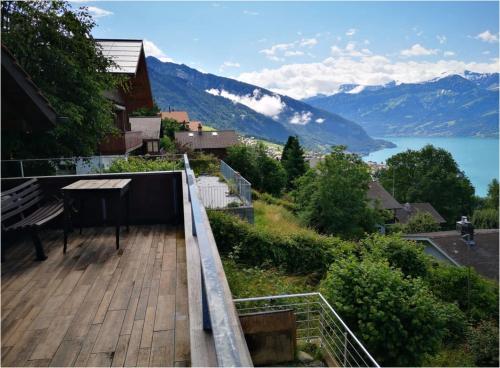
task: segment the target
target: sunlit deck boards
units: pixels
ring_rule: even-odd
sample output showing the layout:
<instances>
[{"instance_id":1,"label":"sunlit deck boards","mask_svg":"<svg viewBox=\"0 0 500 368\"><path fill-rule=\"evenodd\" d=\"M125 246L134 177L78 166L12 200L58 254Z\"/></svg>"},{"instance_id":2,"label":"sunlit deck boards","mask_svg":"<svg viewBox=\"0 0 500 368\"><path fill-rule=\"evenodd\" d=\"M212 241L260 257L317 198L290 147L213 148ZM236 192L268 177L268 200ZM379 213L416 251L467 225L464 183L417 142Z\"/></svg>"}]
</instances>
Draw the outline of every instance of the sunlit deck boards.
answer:
<instances>
[{"instance_id":1,"label":"sunlit deck boards","mask_svg":"<svg viewBox=\"0 0 500 368\"><path fill-rule=\"evenodd\" d=\"M67 255L62 254L62 231L47 231L41 235L48 258L45 262L34 262L33 247L28 237L24 246L20 242L6 251L7 261L2 264L2 356L2 366L181 366L189 365L189 328L185 245L182 230L162 225L148 226L131 226L130 234L123 231L120 251L115 251L114 228L86 228L81 236L76 229L70 236Z\"/></svg>"}]
</instances>

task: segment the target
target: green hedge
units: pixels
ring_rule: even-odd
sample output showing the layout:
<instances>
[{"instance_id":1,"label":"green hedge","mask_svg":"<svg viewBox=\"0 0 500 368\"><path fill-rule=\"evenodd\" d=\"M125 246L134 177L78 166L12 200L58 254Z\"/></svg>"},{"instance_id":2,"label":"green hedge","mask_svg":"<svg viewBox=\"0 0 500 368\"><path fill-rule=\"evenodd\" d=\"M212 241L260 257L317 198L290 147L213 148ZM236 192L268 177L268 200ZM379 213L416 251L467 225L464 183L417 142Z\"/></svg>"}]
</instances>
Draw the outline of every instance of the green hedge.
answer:
<instances>
[{"instance_id":1,"label":"green hedge","mask_svg":"<svg viewBox=\"0 0 500 368\"><path fill-rule=\"evenodd\" d=\"M272 266L293 274L316 273L320 276L324 275L330 265L334 260L345 257L355 251L356 245L338 238L316 234L306 231L284 235L253 226L231 215L218 211L208 211L212 230L220 252L224 254L231 254L241 263L254 266Z\"/></svg>"}]
</instances>

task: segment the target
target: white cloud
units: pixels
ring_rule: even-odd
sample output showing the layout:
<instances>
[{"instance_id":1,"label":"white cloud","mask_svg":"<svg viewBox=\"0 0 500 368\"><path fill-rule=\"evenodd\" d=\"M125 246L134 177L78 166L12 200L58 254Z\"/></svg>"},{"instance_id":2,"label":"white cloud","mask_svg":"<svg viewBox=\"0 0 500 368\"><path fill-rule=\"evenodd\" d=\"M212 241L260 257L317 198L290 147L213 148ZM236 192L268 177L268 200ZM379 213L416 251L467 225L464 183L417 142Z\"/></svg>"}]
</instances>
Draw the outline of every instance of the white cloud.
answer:
<instances>
[{"instance_id":1,"label":"white cloud","mask_svg":"<svg viewBox=\"0 0 500 368\"><path fill-rule=\"evenodd\" d=\"M314 121L319 124L320 124L324 122L326 120L323 118L319 118Z\"/></svg>"},{"instance_id":2,"label":"white cloud","mask_svg":"<svg viewBox=\"0 0 500 368\"><path fill-rule=\"evenodd\" d=\"M275 61L281 61L285 60L283 58L278 56L278 54L279 54L294 47L294 43L283 43L281 44L276 44L267 49L263 49L259 51L259 53L263 53L269 59Z\"/></svg>"},{"instance_id":3,"label":"white cloud","mask_svg":"<svg viewBox=\"0 0 500 368\"><path fill-rule=\"evenodd\" d=\"M226 61L219 67L219 71L222 72L226 69L229 68L239 68L241 65L238 63L236 62Z\"/></svg>"},{"instance_id":4,"label":"white cloud","mask_svg":"<svg viewBox=\"0 0 500 368\"><path fill-rule=\"evenodd\" d=\"M498 36L497 34L493 34L488 30L485 31L479 34L474 38L479 39L482 41L485 42L494 43L499 41Z\"/></svg>"},{"instance_id":5,"label":"white cloud","mask_svg":"<svg viewBox=\"0 0 500 368\"><path fill-rule=\"evenodd\" d=\"M308 38L306 39L302 39L300 42L300 46L303 47L310 47L315 46L318 42L316 38Z\"/></svg>"},{"instance_id":6,"label":"white cloud","mask_svg":"<svg viewBox=\"0 0 500 368\"><path fill-rule=\"evenodd\" d=\"M444 44L447 40L447 37L443 35L436 35L436 38L440 44Z\"/></svg>"},{"instance_id":7,"label":"white cloud","mask_svg":"<svg viewBox=\"0 0 500 368\"><path fill-rule=\"evenodd\" d=\"M484 55L489 55L490 53L490 51L488 50L484 51L481 53Z\"/></svg>"},{"instance_id":8,"label":"white cloud","mask_svg":"<svg viewBox=\"0 0 500 368\"><path fill-rule=\"evenodd\" d=\"M285 57L297 56L301 56L304 55L304 52L297 50L293 50L291 51L286 51L284 54Z\"/></svg>"},{"instance_id":9,"label":"white cloud","mask_svg":"<svg viewBox=\"0 0 500 368\"><path fill-rule=\"evenodd\" d=\"M312 116L312 113L308 111L304 111L300 112L295 112L293 116L290 118L289 122L292 124L304 125L308 124L311 120Z\"/></svg>"},{"instance_id":10,"label":"white cloud","mask_svg":"<svg viewBox=\"0 0 500 368\"><path fill-rule=\"evenodd\" d=\"M401 55L406 57L413 56L422 56L433 55L437 54L439 50L435 49L428 49L421 45L417 43L418 44L414 44L411 48L403 50L400 53Z\"/></svg>"},{"instance_id":11,"label":"white cloud","mask_svg":"<svg viewBox=\"0 0 500 368\"><path fill-rule=\"evenodd\" d=\"M215 96L220 96L229 99L235 103L240 103L250 108L259 113L272 117L279 115L282 110L286 107L286 103L282 102L280 96L263 94L259 89L255 89L252 94L242 95L235 95L225 90L211 89L204 91Z\"/></svg>"},{"instance_id":12,"label":"white cloud","mask_svg":"<svg viewBox=\"0 0 500 368\"><path fill-rule=\"evenodd\" d=\"M350 29L346 31L345 35L349 37L354 36L357 31L358 30L354 28L350 28Z\"/></svg>"},{"instance_id":13,"label":"white cloud","mask_svg":"<svg viewBox=\"0 0 500 368\"><path fill-rule=\"evenodd\" d=\"M442 54L446 57L448 57L455 56L455 52L451 51L446 51Z\"/></svg>"},{"instance_id":14,"label":"white cloud","mask_svg":"<svg viewBox=\"0 0 500 368\"><path fill-rule=\"evenodd\" d=\"M240 74L237 79L241 81L261 86L278 93L301 99L319 94L335 94L341 84L353 84L366 86L373 85L380 85L395 81L399 83L416 83L451 74L461 74L466 70L483 73L498 72L500 65L498 59L488 62L466 62L448 59L444 59L436 61L392 60L385 56L379 55L350 56L345 54L339 57L329 57L320 62L287 64L276 68L244 73Z\"/></svg>"},{"instance_id":15,"label":"white cloud","mask_svg":"<svg viewBox=\"0 0 500 368\"><path fill-rule=\"evenodd\" d=\"M92 6L87 6L89 14L95 18L99 18L109 16L115 14L112 12L98 7Z\"/></svg>"},{"instance_id":16,"label":"white cloud","mask_svg":"<svg viewBox=\"0 0 500 368\"><path fill-rule=\"evenodd\" d=\"M348 42L345 48L340 47L336 45L332 46L330 50L332 55L334 56L341 57L359 57L366 56L372 54L372 53L369 49L365 48L358 50L356 47L356 43L354 42Z\"/></svg>"},{"instance_id":17,"label":"white cloud","mask_svg":"<svg viewBox=\"0 0 500 368\"><path fill-rule=\"evenodd\" d=\"M151 41L144 39L143 43L144 45L144 49L146 56L152 56L158 59L163 62L173 62L174 60L166 55L162 50Z\"/></svg>"},{"instance_id":18,"label":"white cloud","mask_svg":"<svg viewBox=\"0 0 500 368\"><path fill-rule=\"evenodd\" d=\"M254 11L246 10L245 11L244 9L243 14L254 16L260 15L259 14L259 13Z\"/></svg>"}]
</instances>

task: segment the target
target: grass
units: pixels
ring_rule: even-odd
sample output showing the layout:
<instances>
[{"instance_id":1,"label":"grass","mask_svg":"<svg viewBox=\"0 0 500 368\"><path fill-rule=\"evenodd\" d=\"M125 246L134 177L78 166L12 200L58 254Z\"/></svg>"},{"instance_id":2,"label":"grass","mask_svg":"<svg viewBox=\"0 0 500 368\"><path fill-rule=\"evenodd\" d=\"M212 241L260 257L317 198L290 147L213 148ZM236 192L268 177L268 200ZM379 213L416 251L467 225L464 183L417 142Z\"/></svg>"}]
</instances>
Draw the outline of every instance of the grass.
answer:
<instances>
[{"instance_id":1,"label":"grass","mask_svg":"<svg viewBox=\"0 0 500 368\"><path fill-rule=\"evenodd\" d=\"M216 131L218 130L210 126L204 125L202 125L202 130L205 131Z\"/></svg>"},{"instance_id":2,"label":"grass","mask_svg":"<svg viewBox=\"0 0 500 368\"><path fill-rule=\"evenodd\" d=\"M268 204L260 200L253 201L254 208L255 226L263 228L270 231L276 231L288 234L303 231L312 231L301 226L299 220L293 213L281 206L272 204Z\"/></svg>"},{"instance_id":3,"label":"grass","mask_svg":"<svg viewBox=\"0 0 500 368\"><path fill-rule=\"evenodd\" d=\"M311 285L312 281L306 276L287 275L280 271L275 269L261 269L257 267L249 267L237 263L232 259L226 257L223 261L224 270L232 293L234 298L243 298L270 295L290 294L314 291Z\"/></svg>"},{"instance_id":4,"label":"grass","mask_svg":"<svg viewBox=\"0 0 500 368\"><path fill-rule=\"evenodd\" d=\"M265 145L282 151L284 147L284 145L279 144L268 141L261 139L255 139L259 142L261 142Z\"/></svg>"}]
</instances>

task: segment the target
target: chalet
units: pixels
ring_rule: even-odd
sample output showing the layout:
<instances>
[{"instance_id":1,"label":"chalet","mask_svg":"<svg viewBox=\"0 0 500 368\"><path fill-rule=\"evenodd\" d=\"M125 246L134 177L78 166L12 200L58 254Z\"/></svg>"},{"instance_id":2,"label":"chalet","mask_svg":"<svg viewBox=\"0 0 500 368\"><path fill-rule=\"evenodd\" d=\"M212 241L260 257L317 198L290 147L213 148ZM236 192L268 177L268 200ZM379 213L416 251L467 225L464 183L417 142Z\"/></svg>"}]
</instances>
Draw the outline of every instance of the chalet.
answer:
<instances>
[{"instance_id":1,"label":"chalet","mask_svg":"<svg viewBox=\"0 0 500 368\"><path fill-rule=\"evenodd\" d=\"M187 131L175 132L175 141L177 146L185 150L202 152L212 154L220 158L224 158L227 152L227 148L238 144L238 139L235 130L213 131L202 131L201 127L200 125L196 132Z\"/></svg>"},{"instance_id":2,"label":"chalet","mask_svg":"<svg viewBox=\"0 0 500 368\"><path fill-rule=\"evenodd\" d=\"M129 115L134 111L141 108L153 108L154 104L147 69L143 44L142 40L118 39L100 39L96 41L102 50L103 55L113 60L116 65L111 67L107 72L120 75L127 77L127 87L105 92L105 96L113 102L115 114L115 126L119 129L119 134L109 136L99 147L101 154L124 154L130 152L143 146L142 132L136 131L132 131L129 119Z\"/></svg>"},{"instance_id":3,"label":"chalet","mask_svg":"<svg viewBox=\"0 0 500 368\"><path fill-rule=\"evenodd\" d=\"M161 119L160 117L131 117L129 119L131 126L132 131L137 131L141 132L142 139L143 143L142 152L144 154L160 154L160 147Z\"/></svg>"},{"instance_id":4,"label":"chalet","mask_svg":"<svg viewBox=\"0 0 500 368\"><path fill-rule=\"evenodd\" d=\"M57 116L56 112L47 99L33 82L30 77L18 63L15 58L3 44L1 47L1 87L3 92L1 95L1 121L2 137L5 137L8 132L15 132L23 134L34 134L52 129L55 125L57 121Z\"/></svg>"},{"instance_id":5,"label":"chalet","mask_svg":"<svg viewBox=\"0 0 500 368\"><path fill-rule=\"evenodd\" d=\"M188 114L186 111L170 111L166 112L161 112L160 115L162 119L171 119L183 124L188 124L190 121Z\"/></svg>"}]
</instances>

